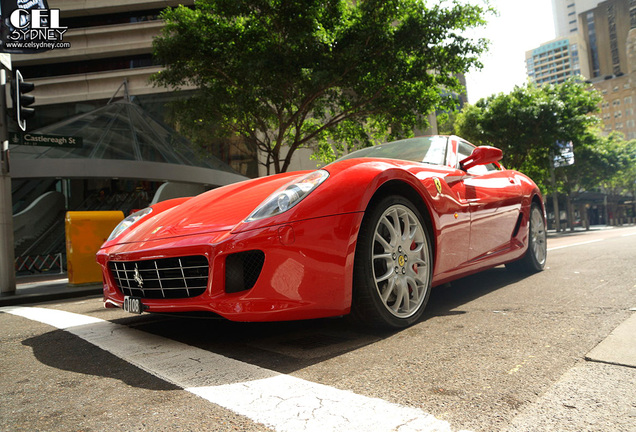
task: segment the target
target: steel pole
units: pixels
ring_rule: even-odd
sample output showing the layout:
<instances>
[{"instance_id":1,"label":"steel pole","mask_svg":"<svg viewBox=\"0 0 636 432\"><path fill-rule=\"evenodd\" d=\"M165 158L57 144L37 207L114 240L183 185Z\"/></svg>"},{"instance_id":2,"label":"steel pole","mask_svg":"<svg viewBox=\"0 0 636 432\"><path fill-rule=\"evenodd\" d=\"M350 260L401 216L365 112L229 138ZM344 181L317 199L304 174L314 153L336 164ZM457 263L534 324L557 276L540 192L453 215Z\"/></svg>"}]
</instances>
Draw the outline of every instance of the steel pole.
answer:
<instances>
[{"instance_id":1,"label":"steel pole","mask_svg":"<svg viewBox=\"0 0 636 432\"><path fill-rule=\"evenodd\" d=\"M0 144L1 142L0 159L0 295L6 295L15 294L16 287L15 268L14 245L12 203L11 187L10 164L8 146L7 112L6 95L7 73L3 66L0 71L1 77L0 108Z\"/></svg>"},{"instance_id":2,"label":"steel pole","mask_svg":"<svg viewBox=\"0 0 636 432\"><path fill-rule=\"evenodd\" d=\"M555 216L555 226L556 232L560 232L560 214L558 202L558 195L556 181L554 162L554 152L551 152L550 157L550 173L551 183L553 190L552 196L553 202L553 209Z\"/></svg>"}]
</instances>

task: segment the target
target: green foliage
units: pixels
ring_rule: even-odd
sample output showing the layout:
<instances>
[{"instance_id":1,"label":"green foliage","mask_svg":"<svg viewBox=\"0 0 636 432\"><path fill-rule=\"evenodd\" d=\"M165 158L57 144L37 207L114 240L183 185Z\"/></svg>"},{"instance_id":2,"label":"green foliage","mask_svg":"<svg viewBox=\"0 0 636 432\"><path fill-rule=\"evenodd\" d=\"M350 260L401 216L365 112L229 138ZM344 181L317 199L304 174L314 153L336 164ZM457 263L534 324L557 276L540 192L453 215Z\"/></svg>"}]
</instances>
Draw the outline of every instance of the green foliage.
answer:
<instances>
[{"instance_id":1,"label":"green foliage","mask_svg":"<svg viewBox=\"0 0 636 432\"><path fill-rule=\"evenodd\" d=\"M582 134L575 146L575 164L557 169L560 189L569 196L573 196L583 190L592 190L602 186L607 186L607 182L614 178L618 167L624 166L624 158L621 154L620 146L623 142L621 134L612 134L607 137L603 136L596 130L591 130L586 133Z\"/></svg>"},{"instance_id":2,"label":"green foliage","mask_svg":"<svg viewBox=\"0 0 636 432\"><path fill-rule=\"evenodd\" d=\"M622 135L615 133L606 138L606 144L602 155L606 172L601 178L599 182L605 189L615 194L622 193L627 193L636 199L636 141L625 141Z\"/></svg>"},{"instance_id":3,"label":"green foliage","mask_svg":"<svg viewBox=\"0 0 636 432\"><path fill-rule=\"evenodd\" d=\"M423 127L428 113L436 109L450 108L454 101L446 95L463 90L455 75L480 66L479 57L486 47L485 40L472 40L464 36L464 31L484 24L483 15L490 9L467 4L458 0L430 5L425 0L367 0L353 2L349 0L198 0L193 10L182 6L164 11L162 17L166 23L162 35L154 40L154 55L167 68L153 77L155 84L177 89L192 86L198 89L197 95L184 102L178 112L182 124L206 124L216 137L240 136L255 146L267 157L266 164L278 173L286 170L296 149L305 145L317 148L317 157L328 161L356 146L368 146L376 139L409 135L415 127Z\"/></svg>"},{"instance_id":4,"label":"green foliage","mask_svg":"<svg viewBox=\"0 0 636 432\"><path fill-rule=\"evenodd\" d=\"M592 129L598 122L598 118L589 114L597 112L602 99L599 93L578 79L572 79L560 85L548 85L540 88L530 84L516 88L509 94L497 94L466 107L458 117L455 124L457 133L477 145L492 145L503 150L504 154L503 163L508 167L520 170L528 174L540 185L546 188L549 177L549 165L552 159L551 154L556 151L556 141L573 141L575 145L575 158L587 143L594 143Z\"/></svg>"}]
</instances>

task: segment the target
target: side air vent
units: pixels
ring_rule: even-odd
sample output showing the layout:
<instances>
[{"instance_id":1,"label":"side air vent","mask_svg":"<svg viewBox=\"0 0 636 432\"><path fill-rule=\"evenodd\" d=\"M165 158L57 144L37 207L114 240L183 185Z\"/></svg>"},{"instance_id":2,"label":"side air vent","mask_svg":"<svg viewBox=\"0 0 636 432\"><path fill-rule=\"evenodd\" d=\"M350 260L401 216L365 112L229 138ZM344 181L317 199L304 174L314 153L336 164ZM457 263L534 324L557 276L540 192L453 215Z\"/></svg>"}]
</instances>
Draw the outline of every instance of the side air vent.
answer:
<instances>
[{"instance_id":1,"label":"side air vent","mask_svg":"<svg viewBox=\"0 0 636 432\"><path fill-rule=\"evenodd\" d=\"M255 284L261 272L264 263L265 257L264 253L259 250L253 250L251 251L241 252L233 254L227 256L225 267L225 291L228 293L235 293L251 289Z\"/></svg>"},{"instance_id":2,"label":"side air vent","mask_svg":"<svg viewBox=\"0 0 636 432\"><path fill-rule=\"evenodd\" d=\"M520 229L523 218L523 213L520 213L518 217L518 219L515 225L512 237L516 237Z\"/></svg>"}]
</instances>

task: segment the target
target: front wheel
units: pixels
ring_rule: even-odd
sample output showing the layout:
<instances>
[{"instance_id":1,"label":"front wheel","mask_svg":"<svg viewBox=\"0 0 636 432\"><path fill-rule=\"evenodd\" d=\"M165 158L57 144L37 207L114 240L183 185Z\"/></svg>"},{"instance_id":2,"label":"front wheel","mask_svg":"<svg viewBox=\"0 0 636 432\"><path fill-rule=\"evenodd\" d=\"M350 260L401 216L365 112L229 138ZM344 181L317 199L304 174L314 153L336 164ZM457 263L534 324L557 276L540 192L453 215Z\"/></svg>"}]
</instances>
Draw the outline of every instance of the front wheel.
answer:
<instances>
[{"instance_id":1,"label":"front wheel","mask_svg":"<svg viewBox=\"0 0 636 432\"><path fill-rule=\"evenodd\" d=\"M354 266L354 279L352 312L354 316L367 325L385 328L404 328L416 322L422 315L430 294L433 264L430 235L418 211L411 202L400 196L387 196L366 212L359 233Z\"/></svg>"},{"instance_id":2,"label":"front wheel","mask_svg":"<svg viewBox=\"0 0 636 432\"><path fill-rule=\"evenodd\" d=\"M517 261L506 264L507 268L514 271L528 272L532 273L542 271L545 266L547 255L547 234L545 222L541 209L538 204L533 203L530 210L529 221L528 248L525 255Z\"/></svg>"}]
</instances>

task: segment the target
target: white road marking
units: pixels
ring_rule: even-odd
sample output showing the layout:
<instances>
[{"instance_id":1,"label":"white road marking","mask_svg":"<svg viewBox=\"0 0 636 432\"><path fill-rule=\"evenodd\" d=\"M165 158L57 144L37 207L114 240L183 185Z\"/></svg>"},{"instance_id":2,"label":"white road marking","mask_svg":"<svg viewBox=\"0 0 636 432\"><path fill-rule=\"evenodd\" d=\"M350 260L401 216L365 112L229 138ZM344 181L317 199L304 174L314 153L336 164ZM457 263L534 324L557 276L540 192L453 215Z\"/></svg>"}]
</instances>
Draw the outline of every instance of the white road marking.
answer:
<instances>
[{"instance_id":1,"label":"white road marking","mask_svg":"<svg viewBox=\"0 0 636 432\"><path fill-rule=\"evenodd\" d=\"M574 243L572 244L548 248L547 251L551 251L565 248L583 245L599 242L606 240L604 239L595 239L597 240L592 240L584 242Z\"/></svg>"},{"instance_id":2,"label":"white road marking","mask_svg":"<svg viewBox=\"0 0 636 432\"><path fill-rule=\"evenodd\" d=\"M419 409L404 406L315 383L232 359L172 340L95 318L59 310L33 307L3 307L0 311L44 323L69 332L160 378L207 400L281 432L338 432L342 431L407 432L452 432L450 425Z\"/></svg>"},{"instance_id":3,"label":"white road marking","mask_svg":"<svg viewBox=\"0 0 636 432\"><path fill-rule=\"evenodd\" d=\"M632 233L626 234L621 235L621 237L627 237L631 236L636 235L636 232Z\"/></svg>"}]
</instances>

